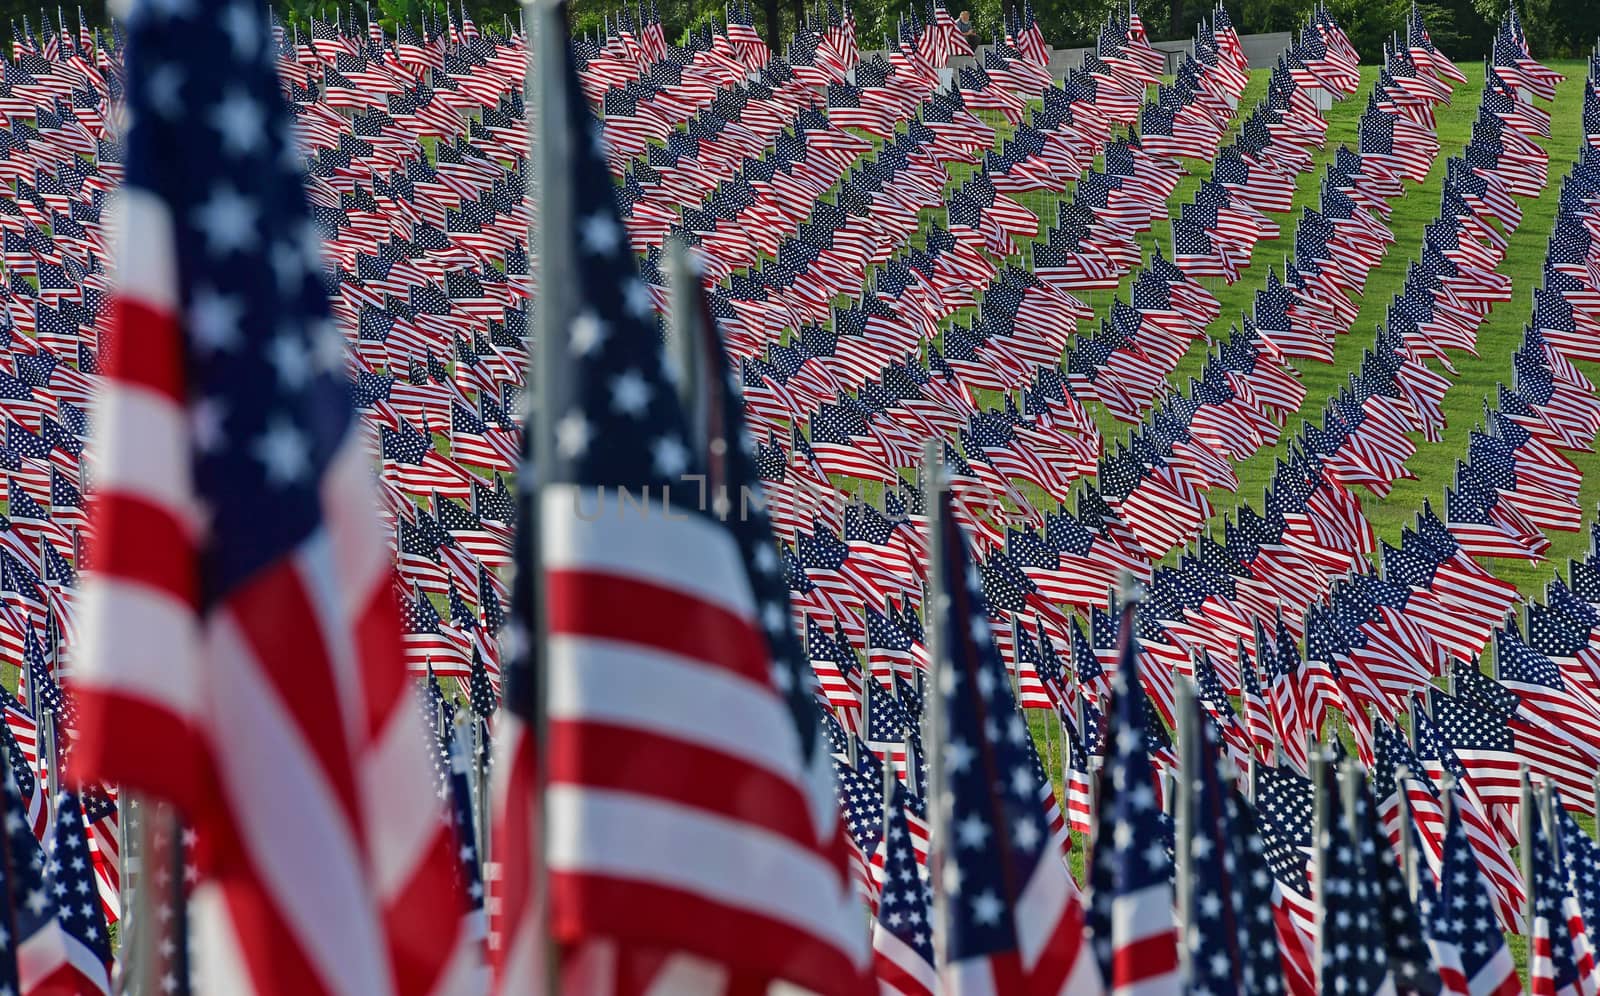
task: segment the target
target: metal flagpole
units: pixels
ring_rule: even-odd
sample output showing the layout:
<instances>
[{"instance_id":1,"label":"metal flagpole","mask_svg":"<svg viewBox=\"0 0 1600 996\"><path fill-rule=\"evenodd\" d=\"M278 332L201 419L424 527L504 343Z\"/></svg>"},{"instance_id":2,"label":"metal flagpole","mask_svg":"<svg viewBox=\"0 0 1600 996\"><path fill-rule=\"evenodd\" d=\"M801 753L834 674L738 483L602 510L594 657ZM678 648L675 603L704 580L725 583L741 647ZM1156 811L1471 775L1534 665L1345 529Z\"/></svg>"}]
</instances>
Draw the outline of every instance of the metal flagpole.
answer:
<instances>
[{"instance_id":1,"label":"metal flagpole","mask_svg":"<svg viewBox=\"0 0 1600 996\"><path fill-rule=\"evenodd\" d=\"M534 339L527 382L534 394L528 438L535 474L549 467L555 451L553 400L558 337L564 337L577 286L570 248L574 228L569 187L570 143L580 137L567 134L565 81L567 34L564 7L558 0L525 0L529 30L525 103L531 155L526 200L535 209L529 221L530 273L539 291ZM542 800L547 782L548 666L534 668L537 687L529 748L534 752L535 798ZM542 572L541 529L541 487L531 472L519 487L529 496L522 510L527 517L528 567L537 574ZM551 930L549 902L541 897L533 914L540 919L537 930L543 950L546 992L558 992L559 962ZM538 805L536 843L532 858L535 896L548 896L545 842L549 839L548 806ZM531 651L545 658L548 641L548 621L543 600L535 597L531 609ZM548 186L552 195L548 200L541 195Z\"/></svg>"},{"instance_id":2,"label":"metal flagpole","mask_svg":"<svg viewBox=\"0 0 1600 996\"><path fill-rule=\"evenodd\" d=\"M948 892L943 886L943 859L948 840L947 826L952 799L943 779L944 716L943 679L947 651L943 627L950 600L943 586L944 538L943 525L946 482L940 441L929 441L924 450L923 462L926 512L928 523L928 559L925 636L929 657L928 679L924 696L925 747L929 769L927 810L929 823L928 868L933 885L934 917L932 937L935 966L945 965L948 939Z\"/></svg>"},{"instance_id":3,"label":"metal flagpole","mask_svg":"<svg viewBox=\"0 0 1600 996\"><path fill-rule=\"evenodd\" d=\"M1535 906L1536 902L1533 872L1534 804L1532 788L1527 765L1519 765L1519 864L1525 892L1524 911L1525 925L1524 934L1527 939L1527 958L1530 965L1533 958Z\"/></svg>"},{"instance_id":4,"label":"metal flagpole","mask_svg":"<svg viewBox=\"0 0 1600 996\"><path fill-rule=\"evenodd\" d=\"M127 836L133 843L133 851L124 854L122 882L128 886L119 933L121 964L120 991L138 996L153 996L157 991L157 951L156 910L163 904L160 897L152 897L151 889L160 885L160 874L145 875L149 861L161 862L164 857L155 846L165 832L169 835L180 832L171 807L136 794L128 798L123 818L132 824L126 828ZM183 888L184 880L181 870L172 883L173 888Z\"/></svg>"},{"instance_id":5,"label":"metal flagpole","mask_svg":"<svg viewBox=\"0 0 1600 996\"><path fill-rule=\"evenodd\" d=\"M862 683L861 708L859 722L859 728L861 732L861 738L867 745L869 752L873 751L871 739L872 733L870 726L870 714L871 702L875 680L868 663L862 669ZM884 762L886 766L891 762L893 757L885 757Z\"/></svg>"},{"instance_id":6,"label":"metal flagpole","mask_svg":"<svg viewBox=\"0 0 1600 996\"><path fill-rule=\"evenodd\" d=\"M1195 782L1199 774L1199 723L1196 714L1196 696L1194 684L1185 676L1176 673L1174 686L1177 733L1178 762L1175 797L1175 877L1180 977L1186 985L1192 974L1191 960L1186 939L1193 922L1192 849Z\"/></svg>"},{"instance_id":7,"label":"metal flagpole","mask_svg":"<svg viewBox=\"0 0 1600 996\"><path fill-rule=\"evenodd\" d=\"M1364 771L1355 760L1346 760L1340 765L1339 776L1344 825L1343 829L1352 844L1359 846L1360 827L1356 815L1356 804L1364 779Z\"/></svg>"},{"instance_id":8,"label":"metal flagpole","mask_svg":"<svg viewBox=\"0 0 1600 996\"><path fill-rule=\"evenodd\" d=\"M1317 914L1314 924L1315 940L1313 974L1318 992L1323 991L1322 968L1325 937L1324 922L1326 915L1326 850L1332 843L1331 830L1328 824L1330 812L1328 794L1327 761L1313 737L1308 762L1313 792L1313 879L1312 886L1314 907Z\"/></svg>"},{"instance_id":9,"label":"metal flagpole","mask_svg":"<svg viewBox=\"0 0 1600 996\"><path fill-rule=\"evenodd\" d=\"M486 872L490 858L491 832L491 816L490 793L486 752L488 738L487 719L473 715L471 725L472 773L475 790L475 826L480 866Z\"/></svg>"},{"instance_id":10,"label":"metal flagpole","mask_svg":"<svg viewBox=\"0 0 1600 996\"><path fill-rule=\"evenodd\" d=\"M1407 786L1410 775L1409 768L1398 766L1395 774L1398 807L1397 818L1400 829L1400 845L1401 865L1409 896L1415 899L1418 883L1417 858L1412 830L1412 815Z\"/></svg>"},{"instance_id":11,"label":"metal flagpole","mask_svg":"<svg viewBox=\"0 0 1600 996\"><path fill-rule=\"evenodd\" d=\"M708 408L704 382L702 344L695 332L694 310L697 305L698 281L695 275L695 264L685 243L675 235L667 240L666 255L669 285L669 320L667 324L669 371L674 377L677 391L687 422L686 428L694 447L708 446Z\"/></svg>"},{"instance_id":12,"label":"metal flagpole","mask_svg":"<svg viewBox=\"0 0 1600 996\"><path fill-rule=\"evenodd\" d=\"M48 794L48 805L52 810L56 806L59 789L58 757L56 747L56 733L54 710L44 709L39 711L39 753L44 765Z\"/></svg>"}]
</instances>

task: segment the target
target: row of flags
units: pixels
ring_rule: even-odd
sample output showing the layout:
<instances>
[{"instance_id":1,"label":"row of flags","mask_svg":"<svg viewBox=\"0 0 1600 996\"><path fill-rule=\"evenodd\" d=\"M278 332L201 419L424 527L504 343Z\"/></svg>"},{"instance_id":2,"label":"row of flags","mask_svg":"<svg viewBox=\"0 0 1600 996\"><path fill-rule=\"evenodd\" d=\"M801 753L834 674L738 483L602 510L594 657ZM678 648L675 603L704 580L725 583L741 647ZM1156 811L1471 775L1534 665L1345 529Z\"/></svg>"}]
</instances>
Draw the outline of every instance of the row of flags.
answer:
<instances>
[{"instance_id":1,"label":"row of flags","mask_svg":"<svg viewBox=\"0 0 1600 996\"><path fill-rule=\"evenodd\" d=\"M1430 894L1393 887L1403 793L1425 855L1477 862L1501 919L1533 894L1539 970L1560 989L1585 980L1584 841L1552 806L1533 880L1502 860L1523 807L1505 765L1524 758L1576 808L1595 709L1583 654L1594 619L1581 593L1494 628L1516 596L1469 558L1496 528L1574 526L1560 449L1592 437L1591 389L1561 350L1559 304L1543 310L1439 520L1427 507L1401 548L1379 547L1351 488L1382 489L1404 470L1403 431L1427 426L1441 381L1419 359L1465 347L1496 294L1495 219L1544 187L1543 165L1516 143L1548 126L1543 76L1510 15L1472 140L1448 178L1434 241L1452 271L1413 274L1353 385L1291 451L1260 511L1242 510L1227 541L1156 526L1205 490L1168 461L1184 423L1254 453L1305 398L1264 318L1217 345L1188 421L1151 419L1124 455L1107 456L1081 398L1114 360L1061 369L1092 285L1039 272L1039 221L1017 195L1074 189L1053 227L1103 251L1118 279L1142 261L1122 247L1168 208L1183 137L1244 166L1178 210L1172 262L1153 257L1107 323L1145 356L1186 347L1209 326L1200 252L1178 252L1178 226L1253 247L1271 236L1265 177L1292 191L1326 132L1311 92L1356 93L1349 42L1318 8L1229 152L1220 149L1244 82L1242 48L1219 8L1174 83L1143 99L1161 64L1132 11L1112 15L1093 57L1059 84L1049 80L1031 13L951 90L940 89L945 11L911 23L885 60L860 60L847 12L819 12L782 60L750 43L747 8L682 49L666 44L652 11L566 50L564 25L547 24L541 127L572 138L539 189L561 212L532 260L521 36L460 26L391 38L346 16L301 38L265 20L229 31L189 11L146 7L128 22L136 59L77 35L22 43L4 77L13 213L1 201L16 386L2 403L18 468L7 484L17 549L0 549L8 650L33 679L5 727L26 838L89 851L103 918L115 900L115 792L175 800L200 840L193 893L217 983L317 990L460 989L541 990L551 969L573 989L683 985L710 991L779 977L828 992L879 982L899 991L1173 987L1200 972L1310 993L1319 976L1437 991L1430 977L1480 979L1485 931L1429 920ZM1351 150L1296 236L1295 321L1359 289L1388 204L1435 159L1431 110L1453 77L1413 11L1406 49L1393 48ZM1319 884L1306 875L1318 764L1305 735L1387 704L1355 746L1372 788L1330 819L1363 834L1347 856L1331 834ZM669 375L655 337L674 255L667 238L693 244L711 289L698 309L700 376ZM1239 874L1220 885L1237 930L1201 940L1199 866L1172 882L1208 820ZM28 921L26 937L70 933L82 987L110 987L104 923L63 903ZM1568 308L1590 290L1585 196L1563 197L1548 271ZM545 327L539 487L517 486L532 301ZM1227 779L1180 760L1187 680ZM301 217L298 176L238 121L292 121L310 209ZM1076 506L1003 521L1028 482L1057 498L1092 475ZM1024 709L1047 709L1065 779L1059 799ZM699 472L713 495L772 494L771 517L700 507ZM883 484L882 507L835 500L801 516L842 477ZM1097 833L1084 893L1066 870L1068 829ZM542 563L507 583L516 528L539 529ZM111 235L156 232L106 281ZM52 800L36 774L121 786ZM1146 581L1142 603L1105 601L1120 568ZM424 681L433 742L417 733L407 673ZM136 324L174 363L114 348ZM941 469L907 481L927 441L940 440ZM381 529L363 522L367 469L375 468ZM922 584L931 560L951 608L936 613ZM920 249L905 247L923 212L946 213ZM95 584L77 617L77 573L93 563ZM1466 665L1492 639L1498 676ZM1435 674L1454 674L1455 691L1413 695ZM978 404L988 376L1007 394L999 410ZM1174 793L1167 774L1199 774L1206 788ZM953 314L982 302L966 342ZM1415 764L1392 728L1406 711ZM495 786L481 783L492 722ZM82 458L92 411L100 456ZM1375 553L1386 569L1341 577ZM1411 925L1384 932L1372 907ZM1154 561L1189 542L1178 569Z\"/></svg>"},{"instance_id":2,"label":"row of flags","mask_svg":"<svg viewBox=\"0 0 1600 996\"><path fill-rule=\"evenodd\" d=\"M820 408L812 421L810 437L795 433L789 440L795 452L803 453L808 476L825 484L830 478L853 477L882 480L889 485L884 500L901 502L897 509L848 505L841 513L840 526L857 534L853 540L831 530L825 535L796 522L796 546L790 566L790 585L796 596L833 611L833 634L804 608L808 646L821 688L832 708L820 720L840 775L838 784L847 827L858 851L850 876L877 914L873 949L879 977L897 991L931 991L939 985L993 989L1032 987L1061 989L1069 978L1083 981L1084 956L1093 953L1102 985L1176 986L1179 977L1178 922L1172 915L1171 857L1161 856L1177 846L1171 824L1161 815L1166 787L1153 776L1163 754L1172 757L1174 746L1164 732L1169 724L1149 721L1157 706L1142 676L1168 669L1171 663L1143 652L1161 637L1165 609L1157 604L1180 587L1179 580L1153 588L1145 607L1108 610L1086 657L1073 656L1073 663L1093 661L1107 682L1104 700L1083 702L1110 718L1104 731L1098 716L1093 724L1096 750L1065 752L1078 757L1104 756L1107 760L1098 800L1100 820L1115 814L1115 833L1095 842L1089 900L1075 895L1076 886L1060 875L1058 855L1044 856L1052 846L1059 849L1067 814L1089 809L1068 803L1064 811L1050 790L1017 703L1022 682L1001 654L1006 632L988 606L991 594L1004 597L1008 580L1004 571L970 557L985 548L978 529L966 529L957 503L947 497L941 469L914 487L899 474L882 478L868 456L851 456L849 439L815 438L819 415L826 438L835 415ZM1252 807L1264 826L1263 850L1280 864L1266 877L1252 876L1254 899L1229 896L1242 922L1246 911L1276 910L1270 935L1248 936L1250 945L1233 942L1242 958L1204 966L1221 974L1244 973L1242 951L1259 952L1261 939L1276 947L1278 956L1257 961L1311 992L1318 978L1349 980L1365 992L1395 986L1438 992L1439 986L1432 936L1446 937L1449 928L1424 919L1432 906L1413 904L1389 842L1378 821L1378 800L1359 791L1347 811L1335 801L1328 824L1336 829L1315 845L1328 853L1317 885L1329 897L1346 897L1347 908L1336 916L1320 917L1319 908L1333 909L1339 898L1313 900L1305 852L1314 845L1299 838L1309 832L1311 799L1326 788L1312 785L1312 776L1324 768L1307 751L1303 767L1265 757L1229 768L1260 779L1230 803L1241 827L1249 818L1242 806ZM1375 542L1357 503L1346 497L1333 506L1311 505L1307 490L1350 494L1345 484L1322 474L1318 455L1303 450L1283 478L1284 488L1301 506L1288 510L1308 527L1303 541L1308 548L1313 541L1312 523L1329 528L1341 524L1352 529L1358 542ZM925 621L890 597L883 612L874 604L884 593L910 596L909 590L894 591L900 572L893 567L903 555L915 563L932 559L947 606ZM1273 654L1295 659L1282 665L1284 677L1301 671L1300 654L1315 655L1330 671L1348 660L1352 671L1359 667L1345 647L1325 645L1320 614L1314 630L1292 631L1281 623ZM573 433L584 442L578 448L579 469L556 472L563 488L570 474L586 487L608 482L636 489L659 479L660 467L652 452L637 457L642 479L595 478L592 461L611 461L612 453L591 456L592 438ZM1446 557L1431 564L1434 570L1448 565L1456 577L1481 586L1491 576L1445 545L1442 537L1430 535L1431 550ZM926 712L940 717L929 780L922 778L922 738L932 734L919 720L930 687L945 700ZM885 562L850 564L858 543L886 549ZM949 924L948 937L937 938L922 928L943 900L940 922ZM1403 337L1386 331L1376 347L1394 355L1406 347ZM939 629L935 637L889 638L895 628L907 634L922 622ZM1326 953L1318 959L1306 922L1328 932ZM616 415L599 408L581 410L585 423L603 424ZM1295 696L1292 679L1273 688L1273 701L1286 704ZM916 864L922 852L928 853L928 888L917 886ZM669 956L670 971L688 971L696 953ZM950 667L949 678L925 687L920 672ZM863 663L848 628L858 624L868 639ZM563 415L552 414L552 445L561 452ZM1068 791L1097 777L1091 770L1067 777ZM1210 660L1204 652L1193 666L1197 684L1206 689L1204 664ZM1414 590L1433 594L1431 577L1425 585L1403 585L1401 607ZM611 947L613 970L626 962L626 942ZM947 446L944 463L960 472L961 452ZM1441 583L1437 594L1466 598L1468 593ZM1207 691L1201 693L1226 709L1228 693ZM1502 939L1492 950L1497 964L1508 964ZM924 517L937 509L937 529L920 529ZM1112 667L1102 667L1097 650L1109 644ZM834 473L817 468L824 457L842 462ZM568 658L559 665L581 673L586 665ZM1374 475L1403 468L1403 459L1373 471ZM1572 877L1558 878L1551 884L1572 892ZM1201 723L1223 727L1206 707ZM792 461L780 454L776 462L787 473ZM1031 897L1042 905L1026 907L1031 916L1018 915ZM1185 572L1201 576L1205 567L1197 562ZM649 557L629 568L649 571ZM1385 619L1374 601L1368 604L1379 620ZM607 353L613 358L623 344L613 343ZM1459 607L1447 606L1440 615L1453 616ZM1087 934L1076 934L1081 920L1088 925ZM1353 566L1353 557L1338 559L1343 567ZM839 604L853 594L859 605ZM1141 658L1153 662L1149 670L1138 666ZM1354 558L1376 551L1357 548ZM573 943L592 944L594 939L579 937ZM1210 803L1214 812L1224 809L1221 801ZM1300 895L1299 903L1285 895L1292 890ZM1270 511L1286 519L1284 506ZM816 654L820 645L828 656L820 661ZM1202 599L1223 598L1201 590ZM937 656L927 652L929 642L938 648ZM940 841L948 841L948 852L940 853ZM1388 384L1393 382L1397 371L1388 369ZM649 438L634 443L651 449ZM717 956L712 960L736 973ZM1463 616L1477 611L1459 606ZM962 451L974 449L962 438ZM1323 566L1330 577L1339 569ZM572 791L594 791L587 784ZM1002 482L1010 475L994 470ZM710 444L704 454L720 452ZM603 547L594 541L594 557ZM1348 845L1334 833L1348 835ZM769 442L768 453L780 452ZM929 558L928 547L940 556Z\"/></svg>"}]
</instances>

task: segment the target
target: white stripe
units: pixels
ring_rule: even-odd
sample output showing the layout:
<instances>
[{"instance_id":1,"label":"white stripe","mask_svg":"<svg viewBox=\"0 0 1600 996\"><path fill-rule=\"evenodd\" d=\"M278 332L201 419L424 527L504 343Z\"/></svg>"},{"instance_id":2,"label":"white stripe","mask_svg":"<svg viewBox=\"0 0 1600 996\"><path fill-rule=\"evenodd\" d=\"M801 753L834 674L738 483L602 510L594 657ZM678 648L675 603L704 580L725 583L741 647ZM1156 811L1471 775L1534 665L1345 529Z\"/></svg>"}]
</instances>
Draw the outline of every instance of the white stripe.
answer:
<instances>
[{"instance_id":1,"label":"white stripe","mask_svg":"<svg viewBox=\"0 0 1600 996\"><path fill-rule=\"evenodd\" d=\"M1007 996L998 990L989 957L978 956L946 964L941 973L944 996Z\"/></svg>"},{"instance_id":2,"label":"white stripe","mask_svg":"<svg viewBox=\"0 0 1600 996\"><path fill-rule=\"evenodd\" d=\"M461 929L457 934L457 942L450 958L436 977L428 996L480 996L491 991L491 976L484 943L486 925L481 910L476 914L477 930ZM527 990L528 996L537 996L537 990Z\"/></svg>"},{"instance_id":3,"label":"white stripe","mask_svg":"<svg viewBox=\"0 0 1600 996\"><path fill-rule=\"evenodd\" d=\"M22 992L30 992L43 980L68 961L64 932L58 923L51 921L40 930L24 939L17 949L17 966Z\"/></svg>"},{"instance_id":4,"label":"white stripe","mask_svg":"<svg viewBox=\"0 0 1600 996\"><path fill-rule=\"evenodd\" d=\"M346 551L336 548L336 540L325 526L312 533L295 548L291 561L314 618L302 621L302 625L312 627L326 657L331 690L340 709L344 742L356 750L364 749L368 737L369 709L361 658L353 644L353 624L356 614L351 600L358 594L343 589L337 559Z\"/></svg>"},{"instance_id":5,"label":"white stripe","mask_svg":"<svg viewBox=\"0 0 1600 996\"><path fill-rule=\"evenodd\" d=\"M544 939L539 932L540 924L537 916L531 915L516 925L514 933L501 939L502 948L495 991L500 993L542 996L546 993L547 985L541 952L544 947Z\"/></svg>"},{"instance_id":6,"label":"white stripe","mask_svg":"<svg viewBox=\"0 0 1600 996\"><path fill-rule=\"evenodd\" d=\"M374 588L388 583L392 569L385 538L374 510L379 504L372 483L372 464L363 451L359 433L349 432L325 471L320 488L325 531L331 539L341 601L347 605L347 616L365 607Z\"/></svg>"},{"instance_id":7,"label":"white stripe","mask_svg":"<svg viewBox=\"0 0 1600 996\"><path fill-rule=\"evenodd\" d=\"M547 569L579 568L633 578L690 595L746 619L754 618L753 601L745 568L730 534L722 525L694 513L661 507L658 493L652 492L651 503L642 510L630 499L619 499L616 491L559 484L541 488L542 556Z\"/></svg>"},{"instance_id":8,"label":"white stripe","mask_svg":"<svg viewBox=\"0 0 1600 996\"><path fill-rule=\"evenodd\" d=\"M651 648L586 637L554 635L548 643L548 708L551 719L591 721L638 728L723 753L769 770L790 783L800 782L800 748L792 719L770 689L716 667Z\"/></svg>"},{"instance_id":9,"label":"white stripe","mask_svg":"<svg viewBox=\"0 0 1600 996\"><path fill-rule=\"evenodd\" d=\"M393 984L385 941L366 879L367 860L321 767L321 760L309 752L305 735L279 701L279 691L267 679L228 611L212 616L206 656L212 678L209 716L213 734L212 750L234 822L263 888L294 935L291 940L313 965L330 993L360 994L390 991Z\"/></svg>"},{"instance_id":10,"label":"white stripe","mask_svg":"<svg viewBox=\"0 0 1600 996\"><path fill-rule=\"evenodd\" d=\"M939 992L938 975L934 967L896 935L874 922L872 932L872 943L875 953L895 964L922 985L930 993ZM888 988L887 983L879 978L880 993L891 994L901 991Z\"/></svg>"},{"instance_id":11,"label":"white stripe","mask_svg":"<svg viewBox=\"0 0 1600 996\"><path fill-rule=\"evenodd\" d=\"M175 314L178 308L178 281L172 220L164 202L152 193L135 186L125 186L114 202L110 224L118 236L118 244L109 256L116 261L117 294L167 314Z\"/></svg>"},{"instance_id":12,"label":"white stripe","mask_svg":"<svg viewBox=\"0 0 1600 996\"><path fill-rule=\"evenodd\" d=\"M405 693L369 741L367 696L361 650L353 645L354 620L363 607L359 599L372 597L370 591L352 587L374 579L362 562L364 552L376 553L387 572L386 552L366 502L357 514L339 516L343 520L315 533L297 550L294 561L314 610L342 709L347 743L360 745L356 772L367 835L366 845L378 895L386 905L408 885L441 829L443 812L425 777L427 758L422 729ZM332 467L351 464L350 456L359 452L349 445L350 436ZM324 509L341 502L330 500L340 488L324 488ZM341 497L345 506L358 497L347 493Z\"/></svg>"},{"instance_id":13,"label":"white stripe","mask_svg":"<svg viewBox=\"0 0 1600 996\"><path fill-rule=\"evenodd\" d=\"M1175 930L1176 925L1173 914L1173 897L1171 887L1163 882L1137 891L1116 896L1112 901L1111 920L1112 938L1118 947Z\"/></svg>"},{"instance_id":14,"label":"white stripe","mask_svg":"<svg viewBox=\"0 0 1600 996\"><path fill-rule=\"evenodd\" d=\"M93 951L55 922L51 922L41 931L30 936L19 947L17 952L19 981L24 992L34 991L49 976L69 965L104 993L111 993L111 988L106 966Z\"/></svg>"},{"instance_id":15,"label":"white stripe","mask_svg":"<svg viewBox=\"0 0 1600 996\"><path fill-rule=\"evenodd\" d=\"M708 960L681 953L674 953L666 958L664 964L658 968L645 992L645 996L713 996L726 990L730 981L729 974L725 967Z\"/></svg>"},{"instance_id":16,"label":"white stripe","mask_svg":"<svg viewBox=\"0 0 1600 996\"><path fill-rule=\"evenodd\" d=\"M548 860L553 872L633 879L684 892L784 923L815 936L847 953L861 947L860 911L849 884L821 854L748 824L654 798L554 784L545 790L550 833Z\"/></svg>"},{"instance_id":17,"label":"white stripe","mask_svg":"<svg viewBox=\"0 0 1600 996\"><path fill-rule=\"evenodd\" d=\"M196 992L226 992L236 996L251 996L255 993L254 978L239 944L222 888L215 881L201 881L189 899L191 928L194 932L191 948L192 968Z\"/></svg>"},{"instance_id":18,"label":"white stripe","mask_svg":"<svg viewBox=\"0 0 1600 996\"><path fill-rule=\"evenodd\" d=\"M1489 993L1505 978L1516 978L1516 969L1508 945L1502 944L1481 970L1469 980L1469 990L1473 993Z\"/></svg>"},{"instance_id":19,"label":"white stripe","mask_svg":"<svg viewBox=\"0 0 1600 996\"><path fill-rule=\"evenodd\" d=\"M200 517L193 497L189 427L183 410L166 396L150 389L103 378L98 396L91 456L95 463L95 489L103 494L120 493L140 498L174 515L193 535L197 533Z\"/></svg>"},{"instance_id":20,"label":"white stripe","mask_svg":"<svg viewBox=\"0 0 1600 996\"><path fill-rule=\"evenodd\" d=\"M1068 907L1074 900L1075 889L1064 865L1046 852L1017 899L1015 917L1019 955L1024 971L1031 971L1038 961L1046 944L1054 937L1056 927Z\"/></svg>"},{"instance_id":21,"label":"white stripe","mask_svg":"<svg viewBox=\"0 0 1600 996\"><path fill-rule=\"evenodd\" d=\"M103 694L115 694L146 701L195 724L205 716L206 674L200 662L196 618L191 607L155 589L103 576L85 586L80 611L84 636L74 680Z\"/></svg>"},{"instance_id":22,"label":"white stripe","mask_svg":"<svg viewBox=\"0 0 1600 996\"><path fill-rule=\"evenodd\" d=\"M426 778L430 762L423 738L425 731L412 707L409 682L403 702L391 710L386 723L362 752L357 773L361 788L363 815L367 824L367 843L376 892L387 905L407 887L444 828L444 809Z\"/></svg>"},{"instance_id":23,"label":"white stripe","mask_svg":"<svg viewBox=\"0 0 1600 996\"><path fill-rule=\"evenodd\" d=\"M1119 986L1105 990L1113 996L1176 996L1182 992L1179 973L1175 970L1167 974L1145 979L1135 984Z\"/></svg>"}]
</instances>

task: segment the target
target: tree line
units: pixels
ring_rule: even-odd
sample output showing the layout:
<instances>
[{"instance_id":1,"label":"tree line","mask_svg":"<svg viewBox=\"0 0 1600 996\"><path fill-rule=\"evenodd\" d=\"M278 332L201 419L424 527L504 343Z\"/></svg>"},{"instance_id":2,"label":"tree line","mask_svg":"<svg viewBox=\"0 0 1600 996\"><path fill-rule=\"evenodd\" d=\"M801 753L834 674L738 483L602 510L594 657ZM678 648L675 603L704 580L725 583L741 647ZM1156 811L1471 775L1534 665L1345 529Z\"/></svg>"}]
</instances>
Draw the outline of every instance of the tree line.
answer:
<instances>
[{"instance_id":1,"label":"tree line","mask_svg":"<svg viewBox=\"0 0 1600 996\"><path fill-rule=\"evenodd\" d=\"M1593 0L1517 0L1521 18L1535 57L1585 57L1600 35L1600 4ZM1488 55L1506 0L1418 0L1433 39L1450 57L1467 62ZM1380 61L1384 41L1404 27L1412 0L1324 0L1331 13L1346 30L1365 61ZM1107 14L1127 0L1079 0L1071 4L1041 0L1033 8L1046 42L1059 49L1091 45ZM1240 34L1293 31L1303 24L1314 0L1225 0L1229 15ZM902 18L927 17L929 0L853 0L858 40L863 50L881 47ZM1152 39L1189 39L1199 21L1212 15L1211 0L1135 0ZM745 0L754 7L756 28L780 52L809 14L816 15L821 0ZM368 11L391 30L401 21L420 27L425 17L442 24L447 9L460 11L460 0L376 0L354 6L357 22L364 22ZM678 42L724 16L724 0L656 0L669 40ZM947 4L952 14L969 9L981 40L1003 29L1007 14L1020 7L1024 0L935 0ZM79 5L41 8L37 3L0 0L0 30L27 22L36 33L47 20L54 25L59 13L75 27ZM570 0L574 31L600 33L606 18L622 8L619 0ZM466 6L476 23L487 29L518 21L519 0L468 0ZM274 8L285 22L307 27L313 16L331 21L336 4L317 0L274 0ZM80 6L90 24L105 24L105 0L90 0Z\"/></svg>"}]
</instances>

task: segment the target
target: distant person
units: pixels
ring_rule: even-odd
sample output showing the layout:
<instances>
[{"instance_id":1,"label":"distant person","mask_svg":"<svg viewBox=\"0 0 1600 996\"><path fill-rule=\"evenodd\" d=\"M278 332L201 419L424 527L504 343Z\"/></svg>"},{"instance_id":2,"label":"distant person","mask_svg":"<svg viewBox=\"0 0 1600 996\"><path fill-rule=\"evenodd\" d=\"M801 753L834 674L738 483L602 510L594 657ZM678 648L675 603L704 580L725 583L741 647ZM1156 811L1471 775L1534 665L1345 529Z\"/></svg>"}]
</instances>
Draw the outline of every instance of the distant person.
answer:
<instances>
[{"instance_id":1,"label":"distant person","mask_svg":"<svg viewBox=\"0 0 1600 996\"><path fill-rule=\"evenodd\" d=\"M960 32L962 37L970 43L974 28L971 22L969 10L963 10L959 14L955 23L956 29Z\"/></svg>"}]
</instances>

